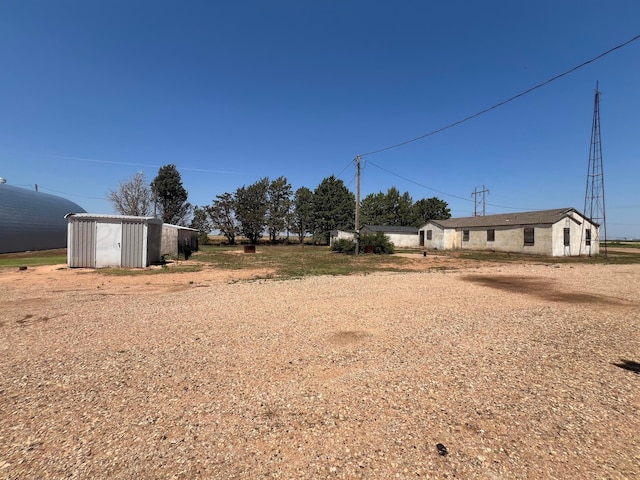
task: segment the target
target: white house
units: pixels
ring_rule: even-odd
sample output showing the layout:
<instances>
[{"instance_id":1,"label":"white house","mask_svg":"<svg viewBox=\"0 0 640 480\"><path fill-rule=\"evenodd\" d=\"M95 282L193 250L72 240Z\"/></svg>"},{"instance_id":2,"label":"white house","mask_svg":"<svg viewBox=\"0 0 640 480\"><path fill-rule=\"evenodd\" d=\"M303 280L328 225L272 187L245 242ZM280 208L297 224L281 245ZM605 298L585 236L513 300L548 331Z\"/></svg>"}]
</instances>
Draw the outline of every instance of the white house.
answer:
<instances>
[{"instance_id":1,"label":"white house","mask_svg":"<svg viewBox=\"0 0 640 480\"><path fill-rule=\"evenodd\" d=\"M419 229L419 247L447 250L455 249L486 250L558 256L590 255L599 253L599 225L592 222L574 208L557 209L459 218L452 218L445 220L431 220Z\"/></svg>"}]
</instances>

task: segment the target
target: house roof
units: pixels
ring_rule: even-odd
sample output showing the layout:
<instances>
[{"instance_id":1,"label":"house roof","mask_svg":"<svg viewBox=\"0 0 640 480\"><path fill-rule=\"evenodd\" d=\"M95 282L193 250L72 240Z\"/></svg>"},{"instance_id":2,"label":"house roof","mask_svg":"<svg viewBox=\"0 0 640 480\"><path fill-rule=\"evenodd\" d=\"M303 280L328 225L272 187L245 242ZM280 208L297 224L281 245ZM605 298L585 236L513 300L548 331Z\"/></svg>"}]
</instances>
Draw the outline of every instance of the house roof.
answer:
<instances>
[{"instance_id":1,"label":"house roof","mask_svg":"<svg viewBox=\"0 0 640 480\"><path fill-rule=\"evenodd\" d=\"M418 227L406 226L394 226L374 225L370 225L366 224L361 227L361 229L366 229L372 232L394 233L415 234L417 235L418 231Z\"/></svg>"},{"instance_id":2,"label":"house roof","mask_svg":"<svg viewBox=\"0 0 640 480\"><path fill-rule=\"evenodd\" d=\"M574 208L562 208L556 209L491 215L470 217L452 218L445 220L431 220L428 222L444 228L454 228L495 227L515 225L524 225L553 224L563 219L573 212L584 218L584 216Z\"/></svg>"}]
</instances>

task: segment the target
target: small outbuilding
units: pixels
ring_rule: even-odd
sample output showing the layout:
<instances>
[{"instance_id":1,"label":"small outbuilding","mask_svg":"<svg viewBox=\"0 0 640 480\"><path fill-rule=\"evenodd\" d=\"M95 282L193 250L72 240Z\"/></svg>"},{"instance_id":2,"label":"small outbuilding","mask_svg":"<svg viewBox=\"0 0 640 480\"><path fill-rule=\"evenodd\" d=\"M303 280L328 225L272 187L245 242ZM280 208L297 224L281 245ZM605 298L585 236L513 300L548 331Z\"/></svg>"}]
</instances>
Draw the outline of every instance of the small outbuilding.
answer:
<instances>
[{"instance_id":1,"label":"small outbuilding","mask_svg":"<svg viewBox=\"0 0 640 480\"><path fill-rule=\"evenodd\" d=\"M162 225L162 232L161 251L162 255L169 255L175 257L179 257L182 253L186 258L193 252L199 249L198 237L199 231L195 229L166 223Z\"/></svg>"},{"instance_id":2,"label":"small outbuilding","mask_svg":"<svg viewBox=\"0 0 640 480\"><path fill-rule=\"evenodd\" d=\"M599 225L591 221L574 208L562 208L558 209L447 219L443 220L431 220L419 229L419 246L426 248L445 250L464 249L536 254L552 256L575 256L583 254L590 255L599 253Z\"/></svg>"},{"instance_id":3,"label":"small outbuilding","mask_svg":"<svg viewBox=\"0 0 640 480\"><path fill-rule=\"evenodd\" d=\"M68 247L67 254L69 267L88 268L120 267L129 268L143 268L153 264L160 263L162 259L161 252L162 220L151 217L145 217L83 213L66 215L67 223Z\"/></svg>"}]
</instances>

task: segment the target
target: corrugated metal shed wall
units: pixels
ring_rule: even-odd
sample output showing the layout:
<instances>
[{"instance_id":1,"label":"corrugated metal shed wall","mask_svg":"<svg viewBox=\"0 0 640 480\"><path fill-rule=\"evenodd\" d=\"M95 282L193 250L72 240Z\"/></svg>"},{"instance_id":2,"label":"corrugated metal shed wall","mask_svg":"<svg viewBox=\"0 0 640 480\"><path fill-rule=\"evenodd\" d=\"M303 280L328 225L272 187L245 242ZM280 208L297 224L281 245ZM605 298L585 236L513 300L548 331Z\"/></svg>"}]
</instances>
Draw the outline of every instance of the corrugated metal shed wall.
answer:
<instances>
[{"instance_id":1,"label":"corrugated metal shed wall","mask_svg":"<svg viewBox=\"0 0 640 480\"><path fill-rule=\"evenodd\" d=\"M130 268L139 268L146 267L146 256L142 256L146 249L146 226L144 223L124 220L122 223L122 234L121 267Z\"/></svg>"},{"instance_id":2,"label":"corrugated metal shed wall","mask_svg":"<svg viewBox=\"0 0 640 480\"><path fill-rule=\"evenodd\" d=\"M96 264L95 252L96 254L96 220L70 217L68 225L68 247L67 254L69 267L79 268L94 268Z\"/></svg>"},{"instance_id":3,"label":"corrugated metal shed wall","mask_svg":"<svg viewBox=\"0 0 640 480\"><path fill-rule=\"evenodd\" d=\"M92 214L81 214L68 216L68 237L69 247L67 256L69 266L79 268L96 268L108 266L130 268L143 268L155 263L159 263L161 258L160 250L162 231L162 224L160 220L144 217ZM104 235L98 235L101 229Z\"/></svg>"}]
</instances>

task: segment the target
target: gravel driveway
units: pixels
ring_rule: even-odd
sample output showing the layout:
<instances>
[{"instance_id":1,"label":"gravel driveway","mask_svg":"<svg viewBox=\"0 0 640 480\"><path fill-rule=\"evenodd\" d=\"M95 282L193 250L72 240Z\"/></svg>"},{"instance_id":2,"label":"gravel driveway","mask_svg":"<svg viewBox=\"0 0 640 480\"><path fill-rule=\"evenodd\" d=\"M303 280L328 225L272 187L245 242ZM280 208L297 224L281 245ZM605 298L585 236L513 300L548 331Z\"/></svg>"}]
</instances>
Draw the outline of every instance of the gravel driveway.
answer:
<instances>
[{"instance_id":1,"label":"gravel driveway","mask_svg":"<svg viewBox=\"0 0 640 480\"><path fill-rule=\"evenodd\" d=\"M640 297L640 265L575 265L497 264L455 269L277 281L238 281L240 273L216 271L133 277L114 277L56 266L0 273L0 479L88 478L130 479L135 478L329 478L640 479Z\"/></svg>"}]
</instances>

